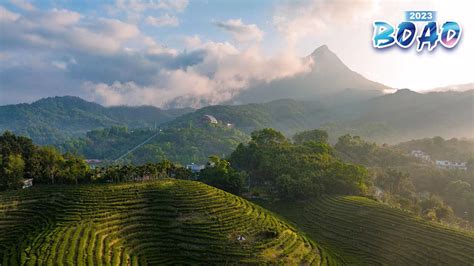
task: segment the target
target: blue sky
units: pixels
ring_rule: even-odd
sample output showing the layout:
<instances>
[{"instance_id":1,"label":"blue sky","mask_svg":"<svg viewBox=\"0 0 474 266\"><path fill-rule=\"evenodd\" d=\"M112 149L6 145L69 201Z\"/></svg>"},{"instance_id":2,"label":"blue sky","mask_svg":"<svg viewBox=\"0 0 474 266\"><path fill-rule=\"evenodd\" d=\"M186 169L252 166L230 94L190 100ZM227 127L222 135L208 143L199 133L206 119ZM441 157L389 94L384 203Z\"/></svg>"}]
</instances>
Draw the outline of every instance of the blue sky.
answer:
<instances>
[{"instance_id":1,"label":"blue sky","mask_svg":"<svg viewBox=\"0 0 474 266\"><path fill-rule=\"evenodd\" d=\"M30 102L43 97L62 95L75 95L107 105L126 104L130 105L145 104L164 106L172 100L198 106L203 101L214 104L225 101L241 91L247 89L256 81L269 81L303 73L319 62L301 60L320 45L326 44L352 69L373 80L395 88L409 88L422 91L449 85L473 82L474 39L470 33L474 26L471 13L474 7L471 1L449 1L322 0L263 0L259 1L241 0L124 0L92 1L54 0L48 1L0 0L0 104ZM383 19L396 24L402 19L405 10L437 10L439 20L454 20L461 23L464 34L458 47L452 51L441 49L431 52L417 53L414 48L406 51L397 48L382 52L372 49L371 42L373 21Z\"/></svg>"}]
</instances>

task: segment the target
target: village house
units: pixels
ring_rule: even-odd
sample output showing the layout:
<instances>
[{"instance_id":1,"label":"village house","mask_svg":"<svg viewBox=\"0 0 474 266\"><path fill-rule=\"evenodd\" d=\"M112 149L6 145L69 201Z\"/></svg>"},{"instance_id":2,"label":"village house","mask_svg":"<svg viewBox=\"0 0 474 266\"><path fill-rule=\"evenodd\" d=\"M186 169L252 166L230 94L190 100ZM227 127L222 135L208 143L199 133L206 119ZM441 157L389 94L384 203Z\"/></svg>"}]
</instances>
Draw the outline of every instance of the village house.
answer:
<instances>
[{"instance_id":1,"label":"village house","mask_svg":"<svg viewBox=\"0 0 474 266\"><path fill-rule=\"evenodd\" d=\"M92 169L96 168L96 167L102 163L102 160L96 159L85 159L85 161L90 167Z\"/></svg>"},{"instance_id":2,"label":"village house","mask_svg":"<svg viewBox=\"0 0 474 266\"><path fill-rule=\"evenodd\" d=\"M425 161L431 161L431 159L429 155L424 152L420 150L412 150L411 152L411 156L418 158Z\"/></svg>"},{"instance_id":3,"label":"village house","mask_svg":"<svg viewBox=\"0 0 474 266\"><path fill-rule=\"evenodd\" d=\"M193 173L197 173L204 169L205 167L205 165L200 165L192 163L193 164L190 164L186 165L186 169L192 170L190 171Z\"/></svg>"},{"instance_id":4,"label":"village house","mask_svg":"<svg viewBox=\"0 0 474 266\"><path fill-rule=\"evenodd\" d=\"M441 169L447 169L451 170L455 169L462 170L467 170L467 167L466 162L453 162L445 160L436 160L436 166Z\"/></svg>"}]
</instances>

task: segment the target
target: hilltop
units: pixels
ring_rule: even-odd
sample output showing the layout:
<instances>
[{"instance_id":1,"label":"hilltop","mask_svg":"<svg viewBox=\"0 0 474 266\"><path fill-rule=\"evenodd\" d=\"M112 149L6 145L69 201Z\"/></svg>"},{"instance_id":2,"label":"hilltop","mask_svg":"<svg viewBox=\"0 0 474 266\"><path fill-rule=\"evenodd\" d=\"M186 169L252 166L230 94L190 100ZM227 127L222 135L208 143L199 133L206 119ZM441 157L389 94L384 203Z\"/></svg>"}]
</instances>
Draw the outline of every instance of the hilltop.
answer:
<instances>
[{"instance_id":1,"label":"hilltop","mask_svg":"<svg viewBox=\"0 0 474 266\"><path fill-rule=\"evenodd\" d=\"M29 190L3 192L0 196L0 214L3 218L0 227L0 260L4 265L33 264L73 264L77 265L92 264L134 265L171 263L222 264L273 264L277 263L294 264L304 263L320 265L321 256L317 246L291 226L267 211L241 198L198 182L166 179L158 181L135 183L70 186L51 186L35 187Z\"/></svg>"}]
</instances>

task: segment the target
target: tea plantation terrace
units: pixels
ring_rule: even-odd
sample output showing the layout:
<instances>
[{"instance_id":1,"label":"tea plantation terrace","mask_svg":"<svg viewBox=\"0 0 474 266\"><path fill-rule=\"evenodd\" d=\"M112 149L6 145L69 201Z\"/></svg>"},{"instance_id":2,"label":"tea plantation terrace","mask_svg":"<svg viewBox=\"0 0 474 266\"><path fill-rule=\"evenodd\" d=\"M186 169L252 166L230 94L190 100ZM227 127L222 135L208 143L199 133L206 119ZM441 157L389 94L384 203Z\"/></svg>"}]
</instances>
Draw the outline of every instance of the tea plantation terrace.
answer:
<instances>
[{"instance_id":1,"label":"tea plantation terrace","mask_svg":"<svg viewBox=\"0 0 474 266\"><path fill-rule=\"evenodd\" d=\"M273 263L298 264L302 263L318 265L324 262L317 246L291 226L264 209L241 198L198 182L167 179L156 181L136 183L68 186L38 186L26 190L1 192L0 198L0 265L131 265L180 263L233 264L264 264Z\"/></svg>"}]
</instances>

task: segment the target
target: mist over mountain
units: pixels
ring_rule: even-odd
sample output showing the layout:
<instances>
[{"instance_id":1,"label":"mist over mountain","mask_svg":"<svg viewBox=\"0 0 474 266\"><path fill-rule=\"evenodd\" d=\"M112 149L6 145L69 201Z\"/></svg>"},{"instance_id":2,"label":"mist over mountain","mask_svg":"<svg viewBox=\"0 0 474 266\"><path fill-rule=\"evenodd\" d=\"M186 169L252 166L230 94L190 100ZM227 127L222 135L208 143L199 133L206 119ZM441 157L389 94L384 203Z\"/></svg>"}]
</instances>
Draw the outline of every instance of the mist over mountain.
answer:
<instances>
[{"instance_id":1,"label":"mist over mountain","mask_svg":"<svg viewBox=\"0 0 474 266\"><path fill-rule=\"evenodd\" d=\"M474 90L474 83L465 83L467 84L461 84L451 85L435 88L428 91L434 92L453 91L461 91Z\"/></svg>"},{"instance_id":2,"label":"mist over mountain","mask_svg":"<svg viewBox=\"0 0 474 266\"><path fill-rule=\"evenodd\" d=\"M328 129L336 135L349 133L355 135L363 136L374 141L391 143L418 138L440 136L448 138L453 137L474 137L474 90L455 92L457 91L419 93L406 89L402 89L393 93L373 98L368 100L331 109L332 116L337 118L325 125Z\"/></svg>"},{"instance_id":3,"label":"mist over mountain","mask_svg":"<svg viewBox=\"0 0 474 266\"><path fill-rule=\"evenodd\" d=\"M253 103L266 102L278 99L289 98L303 100L317 100L323 97L339 97L343 96L350 100L354 100L367 99L374 96L382 95L384 91L392 90L392 88L376 82L371 81L356 72L351 70L340 60L338 56L334 53L324 44L306 58L313 61L313 63L311 71L286 78L274 80L268 83L261 83L241 92L240 94L233 98L231 102L236 103Z\"/></svg>"}]
</instances>

